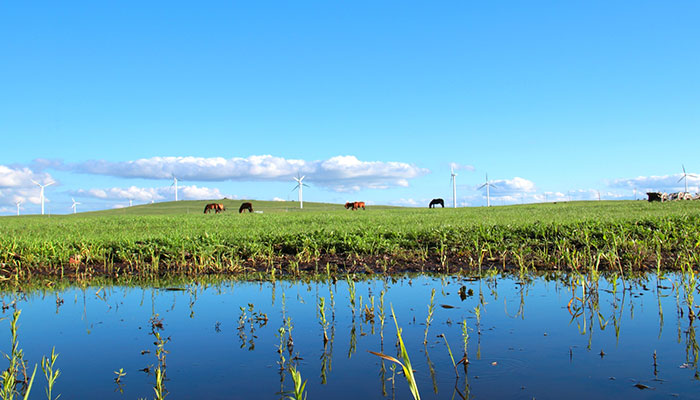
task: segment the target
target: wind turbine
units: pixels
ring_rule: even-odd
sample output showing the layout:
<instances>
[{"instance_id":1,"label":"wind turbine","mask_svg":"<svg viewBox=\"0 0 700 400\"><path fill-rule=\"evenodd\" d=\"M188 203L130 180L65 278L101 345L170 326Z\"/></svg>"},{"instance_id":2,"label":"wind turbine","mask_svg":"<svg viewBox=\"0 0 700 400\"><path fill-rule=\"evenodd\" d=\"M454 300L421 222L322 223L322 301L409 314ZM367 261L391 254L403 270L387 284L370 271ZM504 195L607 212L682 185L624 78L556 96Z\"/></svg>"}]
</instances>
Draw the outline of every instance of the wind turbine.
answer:
<instances>
[{"instance_id":1,"label":"wind turbine","mask_svg":"<svg viewBox=\"0 0 700 400\"><path fill-rule=\"evenodd\" d=\"M496 186L491 183L490 182L488 179L488 174L486 174L486 179L485 183L481 185L478 189L482 189L482 188L486 187L487 201L487 207L490 207L490 193L489 188L492 187L496 188Z\"/></svg>"},{"instance_id":2,"label":"wind turbine","mask_svg":"<svg viewBox=\"0 0 700 400\"><path fill-rule=\"evenodd\" d=\"M172 176L173 180L173 184L170 185L173 186L174 186L175 192L175 200L177 203L178 199L178 181L177 177L173 174Z\"/></svg>"},{"instance_id":3,"label":"wind turbine","mask_svg":"<svg viewBox=\"0 0 700 400\"><path fill-rule=\"evenodd\" d=\"M71 207L73 210L74 215L77 211L77 205L81 204L80 202L76 202L73 197L71 199L73 203Z\"/></svg>"},{"instance_id":4,"label":"wind turbine","mask_svg":"<svg viewBox=\"0 0 700 400\"><path fill-rule=\"evenodd\" d=\"M690 173L686 173L686 171L684 165L682 165L683 173L681 177L678 181L679 182L682 180L684 180L685 186L685 193L687 193L688 192L687 177L696 178L697 178L697 175Z\"/></svg>"},{"instance_id":5,"label":"wind turbine","mask_svg":"<svg viewBox=\"0 0 700 400\"><path fill-rule=\"evenodd\" d=\"M129 207L132 207L133 203L133 199L129 198Z\"/></svg>"},{"instance_id":6,"label":"wind turbine","mask_svg":"<svg viewBox=\"0 0 700 400\"><path fill-rule=\"evenodd\" d=\"M305 177L306 176L301 176L300 178L298 173L297 176L292 178L297 182L297 184L292 190L299 188L298 189L298 197L300 205L300 209L303 209L303 193L302 195L303 186L309 186L302 182Z\"/></svg>"},{"instance_id":7,"label":"wind turbine","mask_svg":"<svg viewBox=\"0 0 700 400\"><path fill-rule=\"evenodd\" d=\"M457 208L456 191L456 178L457 174L455 173L454 172L454 165L451 165L451 178L453 193L453 208Z\"/></svg>"},{"instance_id":8,"label":"wind turbine","mask_svg":"<svg viewBox=\"0 0 700 400\"><path fill-rule=\"evenodd\" d=\"M22 200L18 200L16 203L17 209L17 216L21 215L20 214L20 205L22 204Z\"/></svg>"},{"instance_id":9,"label":"wind turbine","mask_svg":"<svg viewBox=\"0 0 700 400\"><path fill-rule=\"evenodd\" d=\"M44 188L47 186L54 184L55 182L52 181L46 184L42 185L32 179L31 181L35 184L41 188L40 191L41 212L42 215L44 215L44 211L45 207L44 208L45 203L44 192Z\"/></svg>"}]
</instances>

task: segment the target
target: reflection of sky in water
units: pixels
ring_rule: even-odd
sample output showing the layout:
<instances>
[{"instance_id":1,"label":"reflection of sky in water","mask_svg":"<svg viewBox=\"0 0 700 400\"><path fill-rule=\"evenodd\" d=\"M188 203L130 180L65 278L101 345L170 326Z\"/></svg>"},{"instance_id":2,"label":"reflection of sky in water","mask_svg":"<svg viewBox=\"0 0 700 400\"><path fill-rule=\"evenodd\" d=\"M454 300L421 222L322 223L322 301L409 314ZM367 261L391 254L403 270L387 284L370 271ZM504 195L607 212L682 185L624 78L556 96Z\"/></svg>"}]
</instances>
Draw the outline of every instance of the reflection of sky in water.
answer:
<instances>
[{"instance_id":1,"label":"reflection of sky in water","mask_svg":"<svg viewBox=\"0 0 700 400\"><path fill-rule=\"evenodd\" d=\"M32 365L51 352L52 345L60 355L56 365L62 372L54 390L64 398L152 398L154 377L138 370L157 363L149 321L154 311L164 320L163 336L172 338L167 345L167 387L173 399L203 398L220 399L279 398L280 382L277 332L282 323L283 293L287 316L292 317L294 346L310 399L337 398L382 398L380 359L366 350L380 351L379 293L387 288L384 353L395 356L395 330L388 305L393 303L424 399L453 397L456 377L444 341L436 336L444 332L457 361L462 355L461 326L457 323L466 318L470 330L468 384L472 395L481 398L561 398L666 397L675 392L686 398L699 397L699 382L693 379L694 366L683 368L689 335L687 317L678 318L674 291L664 288L661 299L665 319L661 335L657 292L637 286L614 299L604 279L599 292L600 322L596 314L590 323L590 309L573 321L567 308L572 292L561 282L537 278L523 289L511 278L500 278L496 281L463 281L453 278L422 277L393 281L374 280L356 283L355 352L351 352L352 320L347 282L340 281L332 287L335 295L335 322L332 318L328 283L250 283L228 282L206 287L192 285L187 291L123 288L100 288L74 289L59 293L64 302L56 313L56 293L32 294L20 302L20 344ZM324 350L317 305L319 296L326 299L326 317L332 325L328 332L332 354L326 385L321 384L321 360ZM270 318L265 325L245 323L246 342L242 342L237 328L241 310L250 304ZM431 375L423 343L425 323L432 288L436 289L434 320L429 330L427 351L435 373ZM359 309L361 295L363 307L373 295L375 303L374 335ZM474 308L478 305L480 288L487 303L481 313L481 337L477 334ZM0 322L0 350L9 351L9 320ZM123 397L115 389L113 370L125 369ZM410 398L404 378L397 375L395 398ZM32 398L42 398L45 381L39 370ZM463 284L475 294L461 301L458 291ZM467 384L461 366L457 386L463 394ZM658 380L654 380L652 353L658 353ZM639 381L656 389L640 391L633 386ZM291 377L285 373L284 390L292 389ZM391 399L391 381L386 382L387 397ZM16 295L4 295L8 304ZM655 289L655 278L646 285ZM387 362L386 379L392 375ZM614 325L620 326L618 340ZM2 316L12 317L10 309ZM441 308L442 303L456 308ZM249 350L253 338L254 350Z\"/></svg>"}]
</instances>

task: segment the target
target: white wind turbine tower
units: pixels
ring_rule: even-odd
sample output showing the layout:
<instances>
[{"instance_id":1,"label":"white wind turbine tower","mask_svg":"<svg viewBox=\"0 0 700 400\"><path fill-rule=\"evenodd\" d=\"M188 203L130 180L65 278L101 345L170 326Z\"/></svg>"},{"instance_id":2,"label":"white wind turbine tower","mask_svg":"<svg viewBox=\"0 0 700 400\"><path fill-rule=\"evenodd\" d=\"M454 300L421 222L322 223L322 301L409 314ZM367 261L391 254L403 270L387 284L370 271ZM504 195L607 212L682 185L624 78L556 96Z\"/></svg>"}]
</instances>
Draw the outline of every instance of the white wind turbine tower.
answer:
<instances>
[{"instance_id":1,"label":"white wind turbine tower","mask_svg":"<svg viewBox=\"0 0 700 400\"><path fill-rule=\"evenodd\" d=\"M482 189L482 188L486 187L487 201L487 207L490 207L490 190L489 192L490 187L492 187L496 188L496 186L491 183L490 182L488 179L488 174L486 174L486 179L485 183L481 185L478 189Z\"/></svg>"},{"instance_id":2,"label":"white wind turbine tower","mask_svg":"<svg viewBox=\"0 0 700 400\"><path fill-rule=\"evenodd\" d=\"M292 178L297 182L297 184L292 190L299 188L298 189L298 197L300 205L300 209L303 209L303 195L302 190L303 192L303 186L309 186L302 182L305 177L306 176L301 176L300 178L298 173L297 176Z\"/></svg>"},{"instance_id":3,"label":"white wind turbine tower","mask_svg":"<svg viewBox=\"0 0 700 400\"><path fill-rule=\"evenodd\" d=\"M71 199L73 203L71 207L73 210L74 215L77 211L77 205L81 204L80 202L76 202L73 197Z\"/></svg>"},{"instance_id":4,"label":"white wind turbine tower","mask_svg":"<svg viewBox=\"0 0 700 400\"><path fill-rule=\"evenodd\" d=\"M17 209L17 216L21 215L20 214L20 205L22 204L22 200L18 200L16 203Z\"/></svg>"},{"instance_id":5,"label":"white wind turbine tower","mask_svg":"<svg viewBox=\"0 0 700 400\"><path fill-rule=\"evenodd\" d=\"M455 173L454 172L454 166L452 163L451 168L451 178L453 193L453 208L457 208L456 191L456 178L457 174Z\"/></svg>"},{"instance_id":6,"label":"white wind turbine tower","mask_svg":"<svg viewBox=\"0 0 700 400\"><path fill-rule=\"evenodd\" d=\"M42 215L44 215L45 206L44 189L47 186L54 184L55 182L52 181L46 184L42 185L37 182L33 180L31 180L32 182L41 188L40 191L41 212Z\"/></svg>"},{"instance_id":7,"label":"white wind turbine tower","mask_svg":"<svg viewBox=\"0 0 700 400\"><path fill-rule=\"evenodd\" d=\"M173 174L172 176L173 180L173 184L170 185L173 186L174 186L175 192L175 200L177 203L178 199L178 181L177 177Z\"/></svg>"},{"instance_id":8,"label":"white wind turbine tower","mask_svg":"<svg viewBox=\"0 0 700 400\"><path fill-rule=\"evenodd\" d=\"M686 173L686 171L684 165L682 165L683 173L681 177L678 181L679 182L682 180L684 180L685 186L685 190L686 194L688 192L687 177L696 178L697 178L697 175L690 173Z\"/></svg>"}]
</instances>

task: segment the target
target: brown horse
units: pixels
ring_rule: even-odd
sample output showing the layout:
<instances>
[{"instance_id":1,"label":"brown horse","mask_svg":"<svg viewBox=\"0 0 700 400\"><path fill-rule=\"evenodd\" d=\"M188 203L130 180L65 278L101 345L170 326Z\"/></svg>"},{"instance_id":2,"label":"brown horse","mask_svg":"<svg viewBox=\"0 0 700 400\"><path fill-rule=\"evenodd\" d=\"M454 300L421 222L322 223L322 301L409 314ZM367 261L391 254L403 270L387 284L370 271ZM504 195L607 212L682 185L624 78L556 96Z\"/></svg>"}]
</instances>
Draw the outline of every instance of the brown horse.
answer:
<instances>
[{"instance_id":1,"label":"brown horse","mask_svg":"<svg viewBox=\"0 0 700 400\"><path fill-rule=\"evenodd\" d=\"M209 213L213 210L216 213L218 213L226 210L223 204L217 203L210 203L206 205L204 209L204 214Z\"/></svg>"},{"instance_id":2,"label":"brown horse","mask_svg":"<svg viewBox=\"0 0 700 400\"><path fill-rule=\"evenodd\" d=\"M247 210L251 213L253 213L253 208L251 203L249 202L246 202L242 203L239 209L239 213L243 213L246 209Z\"/></svg>"},{"instance_id":3,"label":"brown horse","mask_svg":"<svg viewBox=\"0 0 700 400\"><path fill-rule=\"evenodd\" d=\"M361 209L365 210L365 203L363 202L348 202L345 204L345 208L347 209L352 208L352 210L356 210L360 208L363 208Z\"/></svg>"}]
</instances>

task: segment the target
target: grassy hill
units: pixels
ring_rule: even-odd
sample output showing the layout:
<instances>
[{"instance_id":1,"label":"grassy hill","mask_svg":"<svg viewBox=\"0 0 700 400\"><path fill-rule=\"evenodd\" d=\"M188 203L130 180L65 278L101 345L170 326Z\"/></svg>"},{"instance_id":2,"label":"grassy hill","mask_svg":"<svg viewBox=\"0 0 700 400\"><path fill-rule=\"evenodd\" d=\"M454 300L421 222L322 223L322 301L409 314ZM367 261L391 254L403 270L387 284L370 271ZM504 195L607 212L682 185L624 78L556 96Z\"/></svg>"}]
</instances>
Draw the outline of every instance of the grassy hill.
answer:
<instances>
[{"instance_id":1,"label":"grassy hill","mask_svg":"<svg viewBox=\"0 0 700 400\"><path fill-rule=\"evenodd\" d=\"M125 215L136 216L157 215L202 214L206 204L213 203L222 203L226 208L226 213L238 213L239 206L245 202L251 202L255 211L261 211L265 213L310 212L319 211L323 212L328 211L340 211L345 210L343 204L308 202L304 202L304 210L300 209L298 201L272 201L220 199L218 200L186 200L175 202L162 202L115 209L96 211L92 212L78 213L78 215ZM384 209L399 208L401 207L381 206L369 206L374 209Z\"/></svg>"}]
</instances>

